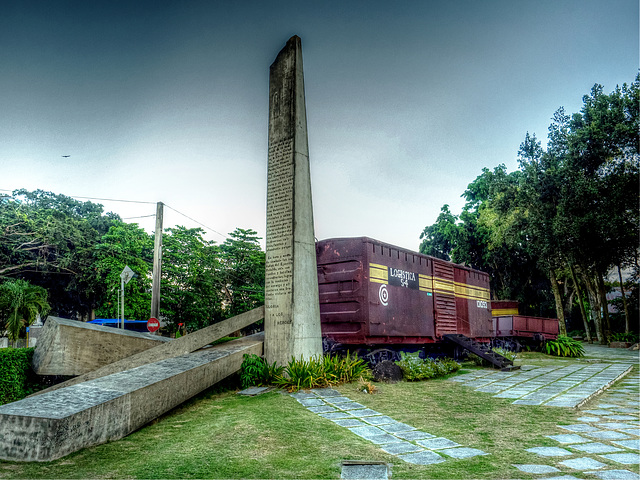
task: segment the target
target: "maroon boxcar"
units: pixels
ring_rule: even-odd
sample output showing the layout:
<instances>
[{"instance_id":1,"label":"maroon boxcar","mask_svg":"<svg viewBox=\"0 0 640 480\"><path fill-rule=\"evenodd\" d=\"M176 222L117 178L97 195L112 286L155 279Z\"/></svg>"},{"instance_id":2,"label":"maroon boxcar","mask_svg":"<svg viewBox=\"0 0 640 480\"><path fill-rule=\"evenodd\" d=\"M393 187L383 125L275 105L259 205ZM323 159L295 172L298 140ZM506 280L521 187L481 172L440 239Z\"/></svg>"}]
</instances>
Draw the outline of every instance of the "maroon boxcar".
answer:
<instances>
[{"instance_id":1,"label":"maroon boxcar","mask_svg":"<svg viewBox=\"0 0 640 480\"><path fill-rule=\"evenodd\" d=\"M483 341L488 341L492 335L492 324L488 275L482 272L365 237L321 240L316 244L318 271L320 310L323 336L341 344L354 345L424 344L438 342L445 334L458 333Z\"/></svg>"}]
</instances>

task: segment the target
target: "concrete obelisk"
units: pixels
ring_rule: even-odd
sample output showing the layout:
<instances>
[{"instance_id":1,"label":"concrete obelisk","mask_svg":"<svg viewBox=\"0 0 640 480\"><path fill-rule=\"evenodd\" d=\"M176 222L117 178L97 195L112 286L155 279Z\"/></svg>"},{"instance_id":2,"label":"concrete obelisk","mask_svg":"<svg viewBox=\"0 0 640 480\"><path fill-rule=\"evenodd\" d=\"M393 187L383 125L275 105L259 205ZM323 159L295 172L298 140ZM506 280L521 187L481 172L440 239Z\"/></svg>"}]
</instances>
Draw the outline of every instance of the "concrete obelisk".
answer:
<instances>
[{"instance_id":1,"label":"concrete obelisk","mask_svg":"<svg viewBox=\"0 0 640 480\"><path fill-rule=\"evenodd\" d=\"M284 365L293 358L308 358L322 354L315 243L310 174L301 41L299 37L293 36L279 53L270 68L269 99L269 138L268 161L265 304L265 331L264 351L267 362Z\"/></svg>"}]
</instances>

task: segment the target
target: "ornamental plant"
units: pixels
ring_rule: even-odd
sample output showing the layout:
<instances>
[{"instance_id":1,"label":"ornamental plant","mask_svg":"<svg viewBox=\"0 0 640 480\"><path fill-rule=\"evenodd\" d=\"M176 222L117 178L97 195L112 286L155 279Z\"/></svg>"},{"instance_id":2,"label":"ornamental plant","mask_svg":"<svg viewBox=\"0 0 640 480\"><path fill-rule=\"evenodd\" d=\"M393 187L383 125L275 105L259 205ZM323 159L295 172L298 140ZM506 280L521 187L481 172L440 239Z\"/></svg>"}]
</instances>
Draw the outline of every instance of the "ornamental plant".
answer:
<instances>
[{"instance_id":1,"label":"ornamental plant","mask_svg":"<svg viewBox=\"0 0 640 480\"><path fill-rule=\"evenodd\" d=\"M402 369L405 380L416 381L440 377L456 371L462 366L453 360L448 358L434 360L430 358L422 359L419 356L419 352L413 353L409 353L401 352L401 361L394 362Z\"/></svg>"},{"instance_id":2,"label":"ornamental plant","mask_svg":"<svg viewBox=\"0 0 640 480\"><path fill-rule=\"evenodd\" d=\"M557 340L548 340L544 343L543 350L545 354L563 357L580 357L584 355L584 349L581 342L564 335L558 335Z\"/></svg>"}]
</instances>

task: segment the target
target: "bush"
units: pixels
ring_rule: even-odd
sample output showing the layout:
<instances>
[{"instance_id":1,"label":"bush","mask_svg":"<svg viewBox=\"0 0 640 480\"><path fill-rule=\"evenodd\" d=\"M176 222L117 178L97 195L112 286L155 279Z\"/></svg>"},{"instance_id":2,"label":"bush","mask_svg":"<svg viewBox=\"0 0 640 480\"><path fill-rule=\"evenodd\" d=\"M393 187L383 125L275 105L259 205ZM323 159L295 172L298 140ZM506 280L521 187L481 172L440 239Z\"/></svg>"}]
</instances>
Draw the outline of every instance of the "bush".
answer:
<instances>
[{"instance_id":1,"label":"bush","mask_svg":"<svg viewBox=\"0 0 640 480\"><path fill-rule=\"evenodd\" d=\"M252 386L266 386L274 383L277 378L281 376L284 370L284 366L277 366L275 361L273 365L269 365L263 358L253 354L244 354L240 372L241 383L243 388L248 388Z\"/></svg>"},{"instance_id":2,"label":"bush","mask_svg":"<svg viewBox=\"0 0 640 480\"><path fill-rule=\"evenodd\" d=\"M584 349L581 342L573 339L567 336L559 335L556 340L549 340L544 343L543 349L545 354L563 357L580 357L584 355Z\"/></svg>"},{"instance_id":3,"label":"bush","mask_svg":"<svg viewBox=\"0 0 640 480\"><path fill-rule=\"evenodd\" d=\"M12 402L19 400L36 391L40 388L31 367L34 348L4 348L0 350L0 405Z\"/></svg>"},{"instance_id":4,"label":"bush","mask_svg":"<svg viewBox=\"0 0 640 480\"><path fill-rule=\"evenodd\" d=\"M402 360L395 362L402 369L405 379L409 381L416 381L439 377L452 373L458 370L462 366L453 360L448 358L435 360L429 358L425 359L421 359L418 352L414 353L409 353L401 352Z\"/></svg>"},{"instance_id":5,"label":"bush","mask_svg":"<svg viewBox=\"0 0 640 480\"><path fill-rule=\"evenodd\" d=\"M629 333L613 333L610 338L610 342L624 342L637 343L638 341L638 335L632 332L627 332Z\"/></svg>"},{"instance_id":6,"label":"bush","mask_svg":"<svg viewBox=\"0 0 640 480\"><path fill-rule=\"evenodd\" d=\"M370 378L371 372L364 361L348 353L346 356L325 356L307 360L294 358L285 366L270 365L262 358L256 355L245 355L241 369L241 378L243 389L250 386L275 385L293 391L302 389L326 387L343 383L347 383L359 378Z\"/></svg>"}]
</instances>

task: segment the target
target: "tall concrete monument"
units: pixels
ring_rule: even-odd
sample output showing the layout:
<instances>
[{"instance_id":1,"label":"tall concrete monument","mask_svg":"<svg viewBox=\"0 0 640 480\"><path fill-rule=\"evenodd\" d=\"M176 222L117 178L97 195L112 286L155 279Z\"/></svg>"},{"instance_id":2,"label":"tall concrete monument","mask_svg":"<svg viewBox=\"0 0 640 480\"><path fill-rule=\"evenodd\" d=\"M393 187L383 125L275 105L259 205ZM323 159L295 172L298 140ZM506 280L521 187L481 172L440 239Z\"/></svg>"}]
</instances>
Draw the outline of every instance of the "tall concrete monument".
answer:
<instances>
[{"instance_id":1,"label":"tall concrete monument","mask_svg":"<svg viewBox=\"0 0 640 480\"><path fill-rule=\"evenodd\" d=\"M267 208L265 310L265 334L264 351L267 362L284 365L292 358L308 358L322 354L316 259L307 131L301 39L293 35L277 56L270 68L269 101L269 130Z\"/></svg>"}]
</instances>

